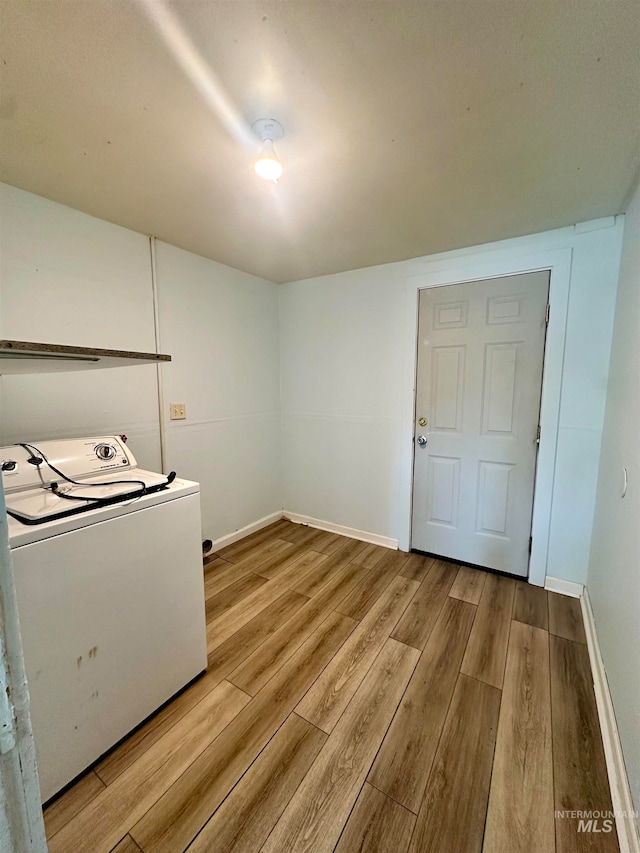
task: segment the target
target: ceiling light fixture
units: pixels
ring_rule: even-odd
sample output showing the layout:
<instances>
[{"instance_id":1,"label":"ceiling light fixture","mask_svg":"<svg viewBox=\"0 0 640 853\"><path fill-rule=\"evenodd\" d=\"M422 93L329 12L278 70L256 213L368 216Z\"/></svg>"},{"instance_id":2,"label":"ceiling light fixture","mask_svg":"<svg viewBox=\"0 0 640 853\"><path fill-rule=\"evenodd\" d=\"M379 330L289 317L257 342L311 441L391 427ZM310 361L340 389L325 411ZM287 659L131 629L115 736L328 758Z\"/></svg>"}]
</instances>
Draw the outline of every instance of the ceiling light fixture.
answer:
<instances>
[{"instance_id":1,"label":"ceiling light fixture","mask_svg":"<svg viewBox=\"0 0 640 853\"><path fill-rule=\"evenodd\" d=\"M258 119L252 126L253 131L262 142L262 146L258 157L254 163L254 169L261 178L275 182L279 179L283 171L283 166L275 151L274 142L280 139L285 135L281 124L273 119Z\"/></svg>"}]
</instances>

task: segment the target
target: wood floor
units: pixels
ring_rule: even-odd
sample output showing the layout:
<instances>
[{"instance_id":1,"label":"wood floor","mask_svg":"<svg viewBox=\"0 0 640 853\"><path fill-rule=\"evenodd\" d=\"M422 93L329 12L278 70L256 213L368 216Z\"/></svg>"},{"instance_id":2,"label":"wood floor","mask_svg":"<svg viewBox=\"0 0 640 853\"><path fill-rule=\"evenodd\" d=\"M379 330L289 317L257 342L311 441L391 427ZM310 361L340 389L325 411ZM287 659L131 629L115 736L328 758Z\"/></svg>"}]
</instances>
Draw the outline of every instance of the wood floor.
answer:
<instances>
[{"instance_id":1,"label":"wood floor","mask_svg":"<svg viewBox=\"0 0 640 853\"><path fill-rule=\"evenodd\" d=\"M225 549L205 564L209 657L208 672L113 751L44 812L50 853L180 853L302 853L519 853L619 850L615 832L582 832L577 818L556 816L557 811L610 811L612 807L579 602L508 578L384 548L281 521Z\"/></svg>"}]
</instances>

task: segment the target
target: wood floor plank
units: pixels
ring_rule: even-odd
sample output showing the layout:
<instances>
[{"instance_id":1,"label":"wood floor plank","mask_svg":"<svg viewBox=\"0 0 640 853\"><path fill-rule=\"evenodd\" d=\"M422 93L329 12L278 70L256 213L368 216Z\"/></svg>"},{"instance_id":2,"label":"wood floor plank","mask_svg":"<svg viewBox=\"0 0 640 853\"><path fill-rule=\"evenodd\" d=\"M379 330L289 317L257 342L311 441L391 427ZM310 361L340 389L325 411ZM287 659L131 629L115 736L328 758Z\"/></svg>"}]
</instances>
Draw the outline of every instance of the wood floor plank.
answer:
<instances>
[{"instance_id":1,"label":"wood floor plank","mask_svg":"<svg viewBox=\"0 0 640 853\"><path fill-rule=\"evenodd\" d=\"M131 837L128 833L117 846L113 848L112 853L143 853Z\"/></svg>"},{"instance_id":2,"label":"wood floor plank","mask_svg":"<svg viewBox=\"0 0 640 853\"><path fill-rule=\"evenodd\" d=\"M409 851L413 853L440 853L445 850L460 853L478 853L482 850L484 829L501 698L500 690L461 674L457 682L416 824ZM492 851L516 851L508 842L502 846L487 848Z\"/></svg>"},{"instance_id":3,"label":"wood floor plank","mask_svg":"<svg viewBox=\"0 0 640 853\"><path fill-rule=\"evenodd\" d=\"M221 559L216 559L216 560L203 564L203 575L206 588L206 582L213 576L219 573L223 568L227 568L233 564Z\"/></svg>"},{"instance_id":4,"label":"wood floor plank","mask_svg":"<svg viewBox=\"0 0 640 853\"><path fill-rule=\"evenodd\" d=\"M434 627L456 575L456 567L443 561L433 560L428 572L391 636L397 640L421 650L424 648Z\"/></svg>"},{"instance_id":5,"label":"wood floor plank","mask_svg":"<svg viewBox=\"0 0 640 853\"><path fill-rule=\"evenodd\" d=\"M284 564L271 581L277 582L290 588L308 598L324 584L315 580L320 576L330 576L331 570L324 570L323 567L333 559L323 554L309 550L300 551L298 556ZM308 577L307 584L312 591L308 593L302 592Z\"/></svg>"},{"instance_id":6,"label":"wood floor plank","mask_svg":"<svg viewBox=\"0 0 640 853\"><path fill-rule=\"evenodd\" d=\"M259 544L248 554L236 563L238 567L242 566L261 576L270 577L278 571L281 566L304 552L304 546L296 546L279 538L267 540Z\"/></svg>"},{"instance_id":7,"label":"wood floor plank","mask_svg":"<svg viewBox=\"0 0 640 853\"><path fill-rule=\"evenodd\" d=\"M94 771L90 770L68 790L44 810L44 819L46 836L49 839L64 826L77 814L98 794L105 788L104 782L98 777Z\"/></svg>"},{"instance_id":8,"label":"wood floor plank","mask_svg":"<svg viewBox=\"0 0 640 853\"><path fill-rule=\"evenodd\" d=\"M347 563L327 584L316 596L310 599L298 610L294 616L251 654L229 676L231 681L250 695L256 695L311 634L316 631L331 612L368 571L362 567Z\"/></svg>"},{"instance_id":9,"label":"wood floor plank","mask_svg":"<svg viewBox=\"0 0 640 853\"><path fill-rule=\"evenodd\" d=\"M369 782L416 814L419 810L440 735L458 676L460 666L476 612L476 607L448 596L440 615L370 772Z\"/></svg>"},{"instance_id":10,"label":"wood floor plank","mask_svg":"<svg viewBox=\"0 0 640 853\"><path fill-rule=\"evenodd\" d=\"M388 550L386 554L361 582L340 604L339 611L346 615L358 620L362 619L378 598L399 572L408 556L403 552Z\"/></svg>"},{"instance_id":11,"label":"wood floor plank","mask_svg":"<svg viewBox=\"0 0 640 853\"><path fill-rule=\"evenodd\" d=\"M266 853L329 853L333 850L365 779L372 761L420 655L416 650L388 638L384 647L335 728L262 849Z\"/></svg>"},{"instance_id":12,"label":"wood floor plank","mask_svg":"<svg viewBox=\"0 0 640 853\"><path fill-rule=\"evenodd\" d=\"M268 606L208 655L208 670L205 678L214 674L218 677L225 677L236 668L264 643L283 625L291 619L309 600L291 590L286 590Z\"/></svg>"},{"instance_id":13,"label":"wood floor plank","mask_svg":"<svg viewBox=\"0 0 640 853\"><path fill-rule=\"evenodd\" d=\"M551 700L555 806L556 812L577 810L606 812L613 811L587 647L581 643L565 639L551 634L550 639ZM588 851L603 853L615 853L619 850L615 825L607 832L578 831L578 819L566 817L555 817L556 853L582 853Z\"/></svg>"},{"instance_id":14,"label":"wood floor plank","mask_svg":"<svg viewBox=\"0 0 640 853\"><path fill-rule=\"evenodd\" d=\"M203 572L206 579L207 574L214 570L214 564L218 563L218 568L220 564L226 562L215 553L213 552L203 558Z\"/></svg>"},{"instance_id":15,"label":"wood floor plank","mask_svg":"<svg viewBox=\"0 0 640 853\"><path fill-rule=\"evenodd\" d=\"M220 558L218 554L214 551L210 551L209 553L205 554L203 552L203 564L206 565Z\"/></svg>"},{"instance_id":16,"label":"wood floor plank","mask_svg":"<svg viewBox=\"0 0 640 853\"><path fill-rule=\"evenodd\" d=\"M285 561L293 554L294 546L282 540L274 539L256 546L255 552L236 562L230 562L223 560L218 561L219 567L207 574L205 581L205 599L219 593L228 586L249 574L263 574L267 567L275 561Z\"/></svg>"},{"instance_id":17,"label":"wood floor plank","mask_svg":"<svg viewBox=\"0 0 640 853\"><path fill-rule=\"evenodd\" d=\"M206 566L211 563L222 558L220 556L216 551L211 551L208 553L203 555L203 565Z\"/></svg>"},{"instance_id":18,"label":"wood floor plank","mask_svg":"<svg viewBox=\"0 0 640 853\"><path fill-rule=\"evenodd\" d=\"M218 556L231 562L237 562L248 555L267 541L279 538L278 533L288 531L288 524L283 519L271 525L245 537L236 542L221 549L216 552Z\"/></svg>"},{"instance_id":19,"label":"wood floor plank","mask_svg":"<svg viewBox=\"0 0 640 853\"><path fill-rule=\"evenodd\" d=\"M325 532L306 524L296 523L288 527L286 531L282 532L282 537L293 544L298 545L304 545L310 549L313 543L318 540L322 541Z\"/></svg>"},{"instance_id":20,"label":"wood floor plank","mask_svg":"<svg viewBox=\"0 0 640 853\"><path fill-rule=\"evenodd\" d=\"M303 544L310 533L314 532L315 528L310 527L308 524L304 524L297 522L293 522L289 520L287 525L286 530L281 531L281 537L292 544Z\"/></svg>"},{"instance_id":21,"label":"wood floor plank","mask_svg":"<svg viewBox=\"0 0 640 853\"><path fill-rule=\"evenodd\" d=\"M265 641L303 605L307 602L306 598L288 589L262 612L215 650L209 657L208 669L206 673L139 728L96 766L96 772L105 784L109 784L156 742L181 718L216 687L246 658Z\"/></svg>"},{"instance_id":22,"label":"wood floor plank","mask_svg":"<svg viewBox=\"0 0 640 853\"><path fill-rule=\"evenodd\" d=\"M403 576L413 580L423 581L426 577L434 561L434 558L415 553L410 553L407 558L400 571Z\"/></svg>"},{"instance_id":23,"label":"wood floor plank","mask_svg":"<svg viewBox=\"0 0 640 853\"><path fill-rule=\"evenodd\" d=\"M326 740L326 735L295 714L291 714L284 723L210 820L188 848L188 853L255 853L262 845L277 822Z\"/></svg>"},{"instance_id":24,"label":"wood floor plank","mask_svg":"<svg viewBox=\"0 0 640 853\"><path fill-rule=\"evenodd\" d=\"M507 849L515 853L555 853L554 812L549 657L549 634L542 629L516 621L511 628L485 834L484 853Z\"/></svg>"},{"instance_id":25,"label":"wood floor plank","mask_svg":"<svg viewBox=\"0 0 640 853\"><path fill-rule=\"evenodd\" d=\"M111 784L95 797L49 841L49 853L108 853L147 811L193 763L196 759L230 722L249 702L250 697L229 683L223 682L188 713Z\"/></svg>"},{"instance_id":26,"label":"wood floor plank","mask_svg":"<svg viewBox=\"0 0 640 853\"><path fill-rule=\"evenodd\" d=\"M317 554L318 559L313 567L292 586L294 590L308 597L316 595L326 584L335 575L347 564L347 560L340 558L340 551L335 555L328 557L327 555ZM313 550L307 554L316 554Z\"/></svg>"},{"instance_id":27,"label":"wood floor plank","mask_svg":"<svg viewBox=\"0 0 640 853\"><path fill-rule=\"evenodd\" d=\"M373 663L417 589L419 583L402 577L396 577L385 590L295 709L298 714L323 731L330 734Z\"/></svg>"},{"instance_id":28,"label":"wood floor plank","mask_svg":"<svg viewBox=\"0 0 640 853\"><path fill-rule=\"evenodd\" d=\"M343 546L331 556L319 555L317 566L313 572L308 572L304 577L300 577L292 586L295 590L309 597L316 595L323 587L347 565L352 561L352 557L360 552L364 544L356 540L350 540L347 545ZM312 549L306 554L317 554Z\"/></svg>"},{"instance_id":29,"label":"wood floor plank","mask_svg":"<svg viewBox=\"0 0 640 853\"><path fill-rule=\"evenodd\" d=\"M278 554L275 554L267 559L262 561L261 565L257 568L256 573L269 579L273 579L281 572L288 568L292 562L308 551L305 545L294 545L283 540L279 540L289 547L285 550ZM260 551L255 555L255 559L260 557Z\"/></svg>"},{"instance_id":30,"label":"wood floor plank","mask_svg":"<svg viewBox=\"0 0 640 853\"><path fill-rule=\"evenodd\" d=\"M498 688L502 687L515 589L515 583L513 579L491 574L487 574L476 617L462 665L461 672Z\"/></svg>"},{"instance_id":31,"label":"wood floor plank","mask_svg":"<svg viewBox=\"0 0 640 853\"><path fill-rule=\"evenodd\" d=\"M349 544L350 540L349 537L327 531L322 531L320 536L313 541L313 550L326 555L330 556L336 553L342 548Z\"/></svg>"},{"instance_id":32,"label":"wood floor plank","mask_svg":"<svg viewBox=\"0 0 640 853\"><path fill-rule=\"evenodd\" d=\"M364 549L351 560L358 565L368 568L374 568L390 550L385 547L369 543L365 545Z\"/></svg>"},{"instance_id":33,"label":"wood floor plank","mask_svg":"<svg viewBox=\"0 0 640 853\"><path fill-rule=\"evenodd\" d=\"M331 559L324 556L309 552L300 556L294 565L290 566L288 570L291 574L281 573L244 598L215 620L207 623L207 646L209 655L238 630L268 606L277 597L293 585L293 579L298 573L303 574L321 561Z\"/></svg>"},{"instance_id":34,"label":"wood floor plank","mask_svg":"<svg viewBox=\"0 0 640 853\"><path fill-rule=\"evenodd\" d=\"M208 572L205 573L204 586L204 595L206 600L218 594L226 588L251 573L251 569L247 567L238 567L237 564L228 562L224 560L219 560L212 564Z\"/></svg>"},{"instance_id":35,"label":"wood floor plank","mask_svg":"<svg viewBox=\"0 0 640 853\"><path fill-rule=\"evenodd\" d=\"M545 630L549 628L547 591L543 588L521 581L517 581L512 619Z\"/></svg>"},{"instance_id":36,"label":"wood floor plank","mask_svg":"<svg viewBox=\"0 0 640 853\"><path fill-rule=\"evenodd\" d=\"M206 600L205 609L207 622L215 620L232 607L267 582L267 579L254 574L247 574L217 594L211 597Z\"/></svg>"},{"instance_id":37,"label":"wood floor plank","mask_svg":"<svg viewBox=\"0 0 640 853\"><path fill-rule=\"evenodd\" d=\"M339 841L334 853L390 853L403 853L407 850L416 819L415 815L367 783L365 783Z\"/></svg>"},{"instance_id":38,"label":"wood floor plank","mask_svg":"<svg viewBox=\"0 0 640 853\"><path fill-rule=\"evenodd\" d=\"M166 793L156 802L129 832L145 853L174 853L187 847L258 755L353 629L355 622L339 614L332 613L225 730L185 771Z\"/></svg>"},{"instance_id":39,"label":"wood floor plank","mask_svg":"<svg viewBox=\"0 0 640 853\"><path fill-rule=\"evenodd\" d=\"M549 632L557 636L580 643L586 644L586 637L583 623L580 599L548 591L549 627Z\"/></svg>"},{"instance_id":40,"label":"wood floor plank","mask_svg":"<svg viewBox=\"0 0 640 853\"><path fill-rule=\"evenodd\" d=\"M449 593L451 596L475 605L479 604L487 575L487 573L480 570L464 566L460 566L451 589Z\"/></svg>"}]
</instances>

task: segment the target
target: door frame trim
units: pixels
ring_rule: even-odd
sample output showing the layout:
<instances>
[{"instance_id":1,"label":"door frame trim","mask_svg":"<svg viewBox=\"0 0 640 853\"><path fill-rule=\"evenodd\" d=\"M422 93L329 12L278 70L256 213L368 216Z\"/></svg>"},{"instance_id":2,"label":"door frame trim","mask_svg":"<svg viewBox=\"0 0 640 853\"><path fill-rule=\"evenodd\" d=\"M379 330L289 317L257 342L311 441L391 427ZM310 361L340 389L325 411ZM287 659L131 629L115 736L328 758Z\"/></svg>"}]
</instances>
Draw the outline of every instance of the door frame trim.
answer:
<instances>
[{"instance_id":1,"label":"door frame trim","mask_svg":"<svg viewBox=\"0 0 640 853\"><path fill-rule=\"evenodd\" d=\"M544 587L546 574L555 470L572 257L572 248L536 251L509 248L492 252L480 252L442 263L436 271L410 276L405 280L405 360L402 391L402 452L400 470L401 529L399 539L400 550L410 551L413 484L413 441L417 361L418 307L419 291L423 289L540 271L550 271L549 300L551 310L545 344L540 417L541 437L539 447L534 491L532 529L532 546L529 567L529 583Z\"/></svg>"}]
</instances>

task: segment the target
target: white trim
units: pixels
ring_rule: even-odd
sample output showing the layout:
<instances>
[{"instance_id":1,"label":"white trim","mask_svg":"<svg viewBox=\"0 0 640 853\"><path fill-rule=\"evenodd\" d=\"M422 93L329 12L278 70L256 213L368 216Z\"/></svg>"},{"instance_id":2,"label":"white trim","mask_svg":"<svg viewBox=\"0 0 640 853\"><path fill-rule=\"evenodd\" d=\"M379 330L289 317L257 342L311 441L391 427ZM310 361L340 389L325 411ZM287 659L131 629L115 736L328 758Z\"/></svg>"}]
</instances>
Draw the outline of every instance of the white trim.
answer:
<instances>
[{"instance_id":1,"label":"white trim","mask_svg":"<svg viewBox=\"0 0 640 853\"><path fill-rule=\"evenodd\" d=\"M161 469L162 473L167 474L166 424L164 406L164 393L162 365L159 361L156 366L158 421ZM153 308L155 350L157 354L161 353L160 330L159 303L156 246L156 238L152 236L149 238L150 248L150 262Z\"/></svg>"},{"instance_id":2,"label":"white trim","mask_svg":"<svg viewBox=\"0 0 640 853\"><path fill-rule=\"evenodd\" d=\"M2 734L0 741L0 850L19 850L25 853L46 853L47 849L43 819L35 749L29 709L30 701L25 669L12 563L8 540L8 528L1 474L0 477L0 672L2 676L2 692L7 691L7 699L0 711Z\"/></svg>"},{"instance_id":3,"label":"white trim","mask_svg":"<svg viewBox=\"0 0 640 853\"><path fill-rule=\"evenodd\" d=\"M546 338L540 420L541 434L537 464L532 526L532 546L529 569L529 582L538 586L544 586L546 572L560 406L567 314L570 287L572 248L535 249L525 245L518 247L512 245L502 250L489 251L482 250L464 257L452 258L449 264L439 263L437 271L410 276L405 283L406 300L405 331L406 344L402 396L402 442L400 499L402 528L399 540L401 550L410 550L413 459L413 438L418 310L418 293L420 289L506 276L542 270L550 271L549 299L551 312Z\"/></svg>"},{"instance_id":4,"label":"white trim","mask_svg":"<svg viewBox=\"0 0 640 853\"><path fill-rule=\"evenodd\" d=\"M544 588L549 591L576 598L580 598L583 594L584 588L582 584L550 576L546 576L544 584Z\"/></svg>"},{"instance_id":5,"label":"white trim","mask_svg":"<svg viewBox=\"0 0 640 853\"><path fill-rule=\"evenodd\" d=\"M616 216L612 216L603 218L579 223L577 223L574 227L575 234L586 233L615 226L616 220Z\"/></svg>"},{"instance_id":6,"label":"white trim","mask_svg":"<svg viewBox=\"0 0 640 853\"><path fill-rule=\"evenodd\" d=\"M602 657L598 641L594 618L588 591L585 586L581 602L582 612L593 679L596 700L601 730L620 849L620 853L640 853L640 840L637 823L631 815L635 812L616 722L614 710Z\"/></svg>"},{"instance_id":7,"label":"white trim","mask_svg":"<svg viewBox=\"0 0 640 853\"><path fill-rule=\"evenodd\" d=\"M233 544L243 538L266 527L284 517L282 511L276 511L231 533L225 535L215 540L213 545L212 552L215 552L229 545Z\"/></svg>"},{"instance_id":8,"label":"white trim","mask_svg":"<svg viewBox=\"0 0 640 853\"><path fill-rule=\"evenodd\" d=\"M339 534L362 541L396 550L398 549L398 540L388 537L330 522L317 519L285 510L282 514L283 517L295 523L307 525L311 527Z\"/></svg>"}]
</instances>

